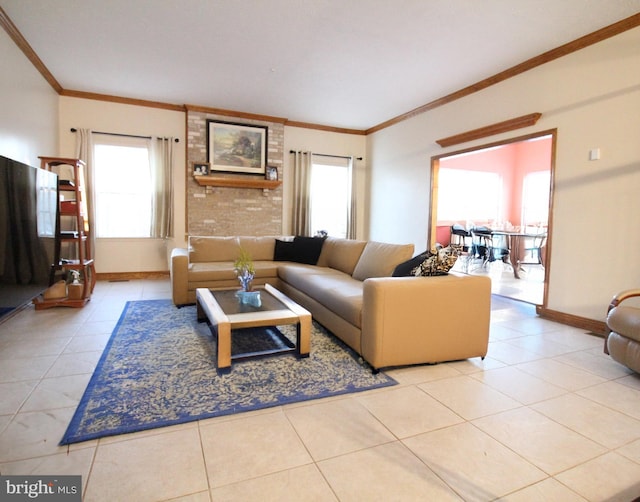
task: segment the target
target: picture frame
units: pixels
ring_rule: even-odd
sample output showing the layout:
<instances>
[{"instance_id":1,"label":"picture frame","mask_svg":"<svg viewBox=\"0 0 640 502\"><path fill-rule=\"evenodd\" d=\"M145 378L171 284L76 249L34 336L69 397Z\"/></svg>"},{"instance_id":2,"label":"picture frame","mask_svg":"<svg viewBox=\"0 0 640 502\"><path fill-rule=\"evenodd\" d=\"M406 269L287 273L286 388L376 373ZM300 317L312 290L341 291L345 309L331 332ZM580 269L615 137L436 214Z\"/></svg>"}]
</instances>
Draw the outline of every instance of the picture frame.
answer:
<instances>
[{"instance_id":1,"label":"picture frame","mask_svg":"<svg viewBox=\"0 0 640 502\"><path fill-rule=\"evenodd\" d=\"M207 120L207 152L209 163L209 173L216 171L251 174L265 176L266 170L268 131L269 127L213 120Z\"/></svg>"},{"instance_id":2,"label":"picture frame","mask_svg":"<svg viewBox=\"0 0 640 502\"><path fill-rule=\"evenodd\" d=\"M267 166L266 168L266 172L265 179L271 181L277 181L278 179L278 175L277 168L273 166Z\"/></svg>"},{"instance_id":3,"label":"picture frame","mask_svg":"<svg viewBox=\"0 0 640 502\"><path fill-rule=\"evenodd\" d=\"M193 176L205 176L209 174L209 170L210 168L209 163L195 162L193 164Z\"/></svg>"}]
</instances>

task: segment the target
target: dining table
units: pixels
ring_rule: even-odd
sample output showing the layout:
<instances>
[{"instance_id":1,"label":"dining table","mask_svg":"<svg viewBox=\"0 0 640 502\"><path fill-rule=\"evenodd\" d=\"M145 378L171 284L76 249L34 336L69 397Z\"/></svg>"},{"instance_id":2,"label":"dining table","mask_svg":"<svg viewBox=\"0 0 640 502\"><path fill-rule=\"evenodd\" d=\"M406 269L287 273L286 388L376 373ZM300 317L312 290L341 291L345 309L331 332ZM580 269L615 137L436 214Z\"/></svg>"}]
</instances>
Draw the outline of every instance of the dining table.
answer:
<instances>
[{"instance_id":1,"label":"dining table","mask_svg":"<svg viewBox=\"0 0 640 502\"><path fill-rule=\"evenodd\" d=\"M506 230L492 229L490 234L497 236L504 236L506 239L509 251L508 258L513 270L514 276L517 280L521 278L519 273L521 269L522 258L524 258L525 252L525 239L529 238L533 239L543 237L547 234L539 233L524 232L515 230ZM544 253L541 253L542 266L544 267Z\"/></svg>"}]
</instances>

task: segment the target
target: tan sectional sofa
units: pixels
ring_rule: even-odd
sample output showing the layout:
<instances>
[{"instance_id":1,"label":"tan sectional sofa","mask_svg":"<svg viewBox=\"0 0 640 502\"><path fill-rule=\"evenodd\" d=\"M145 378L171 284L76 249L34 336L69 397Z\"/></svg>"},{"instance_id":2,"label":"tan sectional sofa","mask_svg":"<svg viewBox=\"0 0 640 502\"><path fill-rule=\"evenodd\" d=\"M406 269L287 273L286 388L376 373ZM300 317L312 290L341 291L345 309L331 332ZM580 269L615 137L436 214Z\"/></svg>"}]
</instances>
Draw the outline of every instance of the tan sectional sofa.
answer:
<instances>
[{"instance_id":1,"label":"tan sectional sofa","mask_svg":"<svg viewBox=\"0 0 640 502\"><path fill-rule=\"evenodd\" d=\"M274 259L276 252L276 237L190 237L188 249L177 248L172 251L170 268L174 304L178 306L195 303L195 288L229 288L240 287L232 266L241 248L249 252L254 261L256 272L254 284L269 283L310 311L315 319L357 352L375 369L415 364L432 363L486 356L488 344L491 295L490 278L455 274L431 277L391 277L396 266L412 257L414 246L331 238L325 239L316 265Z\"/></svg>"}]
</instances>

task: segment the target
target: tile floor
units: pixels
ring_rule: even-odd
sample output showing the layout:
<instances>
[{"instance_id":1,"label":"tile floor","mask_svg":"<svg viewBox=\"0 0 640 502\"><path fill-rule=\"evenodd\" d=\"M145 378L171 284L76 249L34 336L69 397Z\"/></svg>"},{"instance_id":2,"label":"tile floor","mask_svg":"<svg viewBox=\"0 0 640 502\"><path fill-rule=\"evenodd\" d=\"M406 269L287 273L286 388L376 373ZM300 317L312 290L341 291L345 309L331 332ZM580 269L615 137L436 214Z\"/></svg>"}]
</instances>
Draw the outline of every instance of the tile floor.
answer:
<instances>
[{"instance_id":1,"label":"tile floor","mask_svg":"<svg viewBox=\"0 0 640 502\"><path fill-rule=\"evenodd\" d=\"M465 261L459 259L453 267L456 271L473 275L479 275L490 276L492 283L492 293L500 296L535 304L543 304L545 271L541 265L521 265L518 280L514 276L512 266L499 260L487 264L483 267L480 261L476 260L466 265Z\"/></svg>"},{"instance_id":2,"label":"tile floor","mask_svg":"<svg viewBox=\"0 0 640 502\"><path fill-rule=\"evenodd\" d=\"M363 501L465 500L472 501L629 501L640 495L640 378L602 354L602 340L576 329L537 318L531 306L497 297L493 299L490 349L487 358L389 371L399 386L81 443L68 448L57 446L126 301L169 297L168 280L98 283L93 300L83 309L56 309L36 312L30 307L0 325L0 473L5 474L82 474L85 501Z\"/></svg>"}]
</instances>

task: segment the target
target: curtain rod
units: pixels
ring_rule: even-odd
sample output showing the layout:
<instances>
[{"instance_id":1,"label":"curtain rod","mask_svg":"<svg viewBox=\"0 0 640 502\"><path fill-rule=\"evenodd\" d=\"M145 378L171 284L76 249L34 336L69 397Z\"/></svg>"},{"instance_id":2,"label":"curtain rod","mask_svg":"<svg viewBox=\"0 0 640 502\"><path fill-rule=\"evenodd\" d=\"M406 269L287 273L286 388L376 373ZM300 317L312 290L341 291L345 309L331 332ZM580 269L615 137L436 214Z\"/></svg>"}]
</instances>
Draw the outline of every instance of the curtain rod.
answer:
<instances>
[{"instance_id":1,"label":"curtain rod","mask_svg":"<svg viewBox=\"0 0 640 502\"><path fill-rule=\"evenodd\" d=\"M336 155L324 154L316 153L312 153L312 155L341 158L349 159L352 157L346 156ZM295 154L299 153L306 154L311 152L298 151L294 150L290 150L289 154ZM360 161L363 160L363 157L356 157L355 159Z\"/></svg>"},{"instance_id":2,"label":"curtain rod","mask_svg":"<svg viewBox=\"0 0 640 502\"><path fill-rule=\"evenodd\" d=\"M95 134L108 135L112 136L127 137L145 139L152 139L152 136L147 136L135 135L116 133L96 131L91 131ZM71 128L70 131L75 133L78 130L75 128ZM176 138L175 137L175 142L178 143L180 139ZM165 139L167 138L163 138L159 137L156 139Z\"/></svg>"}]
</instances>

